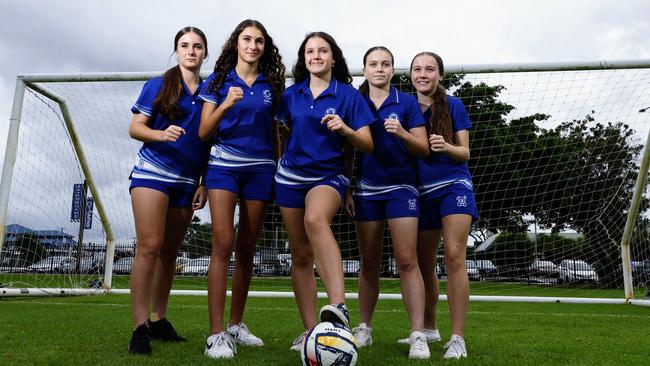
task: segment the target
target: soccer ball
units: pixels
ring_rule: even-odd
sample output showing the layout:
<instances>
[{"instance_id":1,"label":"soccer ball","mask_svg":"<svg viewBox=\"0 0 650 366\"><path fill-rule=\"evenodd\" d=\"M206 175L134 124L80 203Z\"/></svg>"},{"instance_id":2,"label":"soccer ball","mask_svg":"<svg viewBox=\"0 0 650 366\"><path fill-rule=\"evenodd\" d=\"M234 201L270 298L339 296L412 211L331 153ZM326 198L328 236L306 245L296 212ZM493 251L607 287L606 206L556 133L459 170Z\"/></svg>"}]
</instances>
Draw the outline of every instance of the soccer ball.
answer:
<instances>
[{"instance_id":1,"label":"soccer ball","mask_svg":"<svg viewBox=\"0 0 650 366\"><path fill-rule=\"evenodd\" d=\"M351 366L355 365L358 357L357 350L356 341L350 330L344 326L337 323L326 322L322 322L309 331L303 345L301 356L303 365L308 366Z\"/></svg>"}]
</instances>

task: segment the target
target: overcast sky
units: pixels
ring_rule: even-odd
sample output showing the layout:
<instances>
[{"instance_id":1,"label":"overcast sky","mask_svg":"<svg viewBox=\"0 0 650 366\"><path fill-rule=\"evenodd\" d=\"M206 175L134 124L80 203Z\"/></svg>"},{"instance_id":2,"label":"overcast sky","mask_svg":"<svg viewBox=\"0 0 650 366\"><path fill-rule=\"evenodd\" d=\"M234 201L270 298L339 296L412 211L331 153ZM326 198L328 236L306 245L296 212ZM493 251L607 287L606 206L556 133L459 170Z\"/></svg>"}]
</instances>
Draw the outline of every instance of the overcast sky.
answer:
<instances>
[{"instance_id":1,"label":"overcast sky","mask_svg":"<svg viewBox=\"0 0 650 366\"><path fill-rule=\"evenodd\" d=\"M289 70L295 61L297 49L305 33L321 29L333 35L343 50L351 68L360 68L364 51L373 45L385 45L395 53L396 66L407 66L415 53L424 50L437 51L448 65L469 64L650 59L650 0L548 0L544 2L499 0L483 1L456 0L443 2L431 0L356 1L332 0L322 2L300 1L136 1L22 0L18 1L0 0L0 159L4 155L16 74L149 71L163 70L174 65L171 55L173 37L180 28L189 25L200 27L208 36L210 57L203 68L211 69L227 36L240 21L247 18L260 20L274 38Z\"/></svg>"}]
</instances>

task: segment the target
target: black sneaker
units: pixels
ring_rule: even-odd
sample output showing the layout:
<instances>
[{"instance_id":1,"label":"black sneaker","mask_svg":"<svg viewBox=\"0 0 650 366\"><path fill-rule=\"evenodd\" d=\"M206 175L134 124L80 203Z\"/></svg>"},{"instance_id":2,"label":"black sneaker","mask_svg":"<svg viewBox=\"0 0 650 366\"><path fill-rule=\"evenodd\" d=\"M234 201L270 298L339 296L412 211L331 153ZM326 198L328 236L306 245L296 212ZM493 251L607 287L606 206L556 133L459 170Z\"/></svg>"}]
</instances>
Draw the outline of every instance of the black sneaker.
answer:
<instances>
[{"instance_id":1,"label":"black sneaker","mask_svg":"<svg viewBox=\"0 0 650 366\"><path fill-rule=\"evenodd\" d=\"M349 313L345 304L341 303L337 305L332 304L323 306L320 311L320 322L328 322L337 323L343 325L347 328L349 328Z\"/></svg>"},{"instance_id":2,"label":"black sneaker","mask_svg":"<svg viewBox=\"0 0 650 366\"><path fill-rule=\"evenodd\" d=\"M176 331L170 322L165 318L161 318L160 320L153 322L149 322L149 334L152 339L170 342L184 342L188 340L184 337L178 335Z\"/></svg>"},{"instance_id":3,"label":"black sneaker","mask_svg":"<svg viewBox=\"0 0 650 366\"><path fill-rule=\"evenodd\" d=\"M128 349L131 354L136 355L152 355L152 349L150 344L151 340L149 333L148 323L146 322L137 327L133 332L129 345Z\"/></svg>"}]
</instances>

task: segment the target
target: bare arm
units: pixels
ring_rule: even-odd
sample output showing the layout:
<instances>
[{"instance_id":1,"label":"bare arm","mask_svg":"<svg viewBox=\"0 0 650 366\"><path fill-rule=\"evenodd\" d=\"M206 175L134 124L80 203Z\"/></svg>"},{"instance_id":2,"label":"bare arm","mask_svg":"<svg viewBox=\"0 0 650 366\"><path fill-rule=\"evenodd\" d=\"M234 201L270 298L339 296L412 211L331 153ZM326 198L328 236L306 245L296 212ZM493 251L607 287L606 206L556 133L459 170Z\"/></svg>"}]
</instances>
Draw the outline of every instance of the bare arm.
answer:
<instances>
[{"instance_id":1,"label":"bare arm","mask_svg":"<svg viewBox=\"0 0 650 366\"><path fill-rule=\"evenodd\" d=\"M223 117L230 108L243 98L243 90L238 87L229 87L228 94L223 102L219 106L208 102L204 103L201 115L201 120L199 128L199 138L204 141L211 139L217 131L220 122Z\"/></svg>"},{"instance_id":2,"label":"bare arm","mask_svg":"<svg viewBox=\"0 0 650 366\"><path fill-rule=\"evenodd\" d=\"M362 127L355 131L346 124L339 116L334 114L335 115L327 115L322 119L321 123L326 123L329 130L337 133L347 138L354 147L356 149L364 153L372 153L374 146L369 126Z\"/></svg>"},{"instance_id":3,"label":"bare arm","mask_svg":"<svg viewBox=\"0 0 650 366\"><path fill-rule=\"evenodd\" d=\"M151 118L143 114L134 114L129 127L129 135L130 137L143 142L174 142L183 134L185 134L185 130L179 126L171 125L164 130L160 130L152 129L148 124Z\"/></svg>"},{"instance_id":4,"label":"bare arm","mask_svg":"<svg viewBox=\"0 0 650 366\"><path fill-rule=\"evenodd\" d=\"M402 140L405 144L408 151L417 156L424 157L428 156L429 152L429 144L427 140L426 130L424 126L415 127L407 131L401 125L400 121L392 119L386 119L384 123L384 127L387 132L393 134Z\"/></svg>"},{"instance_id":5,"label":"bare arm","mask_svg":"<svg viewBox=\"0 0 650 366\"><path fill-rule=\"evenodd\" d=\"M446 154L454 161L462 163L468 161L470 157L469 140L469 130L462 130L455 133L454 138L457 143L456 145L445 142L442 136L433 134L429 136L429 141L432 151Z\"/></svg>"}]
</instances>

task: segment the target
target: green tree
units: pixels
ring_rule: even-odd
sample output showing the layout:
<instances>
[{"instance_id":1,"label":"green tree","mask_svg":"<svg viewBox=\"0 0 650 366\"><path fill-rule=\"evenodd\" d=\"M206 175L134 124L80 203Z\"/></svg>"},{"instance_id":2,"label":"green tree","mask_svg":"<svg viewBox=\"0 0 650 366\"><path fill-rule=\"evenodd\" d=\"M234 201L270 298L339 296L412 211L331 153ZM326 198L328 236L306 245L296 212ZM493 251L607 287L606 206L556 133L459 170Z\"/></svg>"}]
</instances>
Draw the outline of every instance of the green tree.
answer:
<instances>
[{"instance_id":1,"label":"green tree","mask_svg":"<svg viewBox=\"0 0 650 366\"><path fill-rule=\"evenodd\" d=\"M24 265L27 266L37 262L42 259L46 258L48 256L48 252L44 245L40 242L39 237L35 234L19 234L13 243L13 249L19 252L19 257L24 261Z\"/></svg>"},{"instance_id":2,"label":"green tree","mask_svg":"<svg viewBox=\"0 0 650 366\"><path fill-rule=\"evenodd\" d=\"M201 223L201 219L197 216L193 216L192 220L187 232L184 240L181 246L181 250L187 252L190 257L196 257L210 255L212 246L211 241L212 236L211 231L211 223Z\"/></svg>"}]
</instances>

